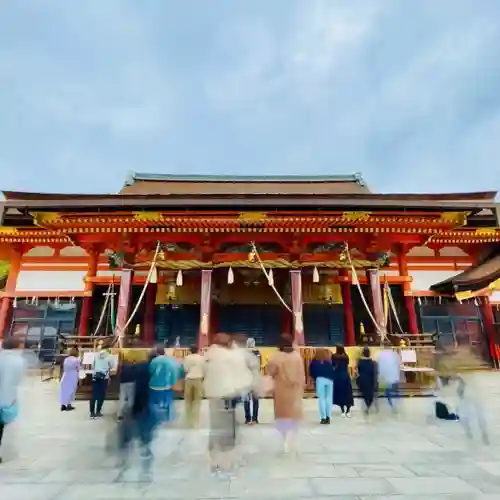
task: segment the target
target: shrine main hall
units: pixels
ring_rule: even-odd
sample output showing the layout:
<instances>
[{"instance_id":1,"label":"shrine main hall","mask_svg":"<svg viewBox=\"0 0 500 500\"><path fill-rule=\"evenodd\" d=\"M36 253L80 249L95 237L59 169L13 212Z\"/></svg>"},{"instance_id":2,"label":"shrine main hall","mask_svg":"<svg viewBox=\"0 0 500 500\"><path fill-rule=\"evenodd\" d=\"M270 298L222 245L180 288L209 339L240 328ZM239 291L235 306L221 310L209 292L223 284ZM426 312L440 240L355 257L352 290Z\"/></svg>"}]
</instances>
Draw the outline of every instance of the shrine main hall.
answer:
<instances>
[{"instance_id":1,"label":"shrine main hall","mask_svg":"<svg viewBox=\"0 0 500 500\"><path fill-rule=\"evenodd\" d=\"M496 329L500 259L497 254L500 233L494 192L427 194L376 194L369 189L361 175L300 176L190 176L131 174L118 194L74 194L3 192L5 199L1 207L0 258L10 266L0 298L0 335L21 336L27 345L51 346L58 336L120 335L138 338L144 346L160 342L172 346L207 345L215 332L241 333L254 338L259 347L275 347L282 333L290 334L300 346L358 345L383 328L395 334L433 333L449 343L481 346L488 357L497 359Z\"/></svg>"}]
</instances>

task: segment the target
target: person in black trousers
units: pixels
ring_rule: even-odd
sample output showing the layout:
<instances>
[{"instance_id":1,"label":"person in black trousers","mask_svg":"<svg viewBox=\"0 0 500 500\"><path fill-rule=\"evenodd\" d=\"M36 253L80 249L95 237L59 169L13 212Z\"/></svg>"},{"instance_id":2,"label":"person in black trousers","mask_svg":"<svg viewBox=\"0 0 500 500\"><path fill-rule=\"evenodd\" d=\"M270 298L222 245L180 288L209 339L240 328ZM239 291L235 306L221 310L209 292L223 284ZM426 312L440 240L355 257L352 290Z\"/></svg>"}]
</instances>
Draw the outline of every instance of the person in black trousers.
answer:
<instances>
[{"instance_id":1,"label":"person in black trousers","mask_svg":"<svg viewBox=\"0 0 500 500\"><path fill-rule=\"evenodd\" d=\"M102 417L102 409L106 395L110 374L113 367L111 356L100 346L99 351L96 355L93 365L92 386L92 390L90 402L90 418Z\"/></svg>"}]
</instances>

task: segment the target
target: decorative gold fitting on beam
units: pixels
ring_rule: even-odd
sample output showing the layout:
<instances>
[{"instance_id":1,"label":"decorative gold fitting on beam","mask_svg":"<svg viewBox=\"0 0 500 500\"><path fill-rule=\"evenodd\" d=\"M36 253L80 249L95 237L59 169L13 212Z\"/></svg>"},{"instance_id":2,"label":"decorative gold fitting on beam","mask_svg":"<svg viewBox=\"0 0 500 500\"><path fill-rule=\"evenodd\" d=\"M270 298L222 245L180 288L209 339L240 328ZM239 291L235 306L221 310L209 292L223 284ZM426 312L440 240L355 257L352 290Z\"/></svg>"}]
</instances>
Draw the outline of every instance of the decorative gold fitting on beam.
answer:
<instances>
[{"instance_id":1,"label":"decorative gold fitting on beam","mask_svg":"<svg viewBox=\"0 0 500 500\"><path fill-rule=\"evenodd\" d=\"M362 222L366 221L370 219L370 212L344 212L342 216L344 220L346 220L350 222Z\"/></svg>"},{"instance_id":2,"label":"decorative gold fitting on beam","mask_svg":"<svg viewBox=\"0 0 500 500\"><path fill-rule=\"evenodd\" d=\"M163 217L162 213L158 212L135 212L134 215L134 219L138 221L144 222L148 222L159 221L163 219Z\"/></svg>"},{"instance_id":3,"label":"decorative gold fitting on beam","mask_svg":"<svg viewBox=\"0 0 500 500\"><path fill-rule=\"evenodd\" d=\"M254 222L263 221L267 219L268 217L266 213L262 212L243 212L239 214L238 220L241 221Z\"/></svg>"},{"instance_id":4,"label":"decorative gold fitting on beam","mask_svg":"<svg viewBox=\"0 0 500 500\"><path fill-rule=\"evenodd\" d=\"M49 224L58 223L61 219L60 214L55 212L30 212L30 215L33 217L36 224L41 226Z\"/></svg>"}]
</instances>

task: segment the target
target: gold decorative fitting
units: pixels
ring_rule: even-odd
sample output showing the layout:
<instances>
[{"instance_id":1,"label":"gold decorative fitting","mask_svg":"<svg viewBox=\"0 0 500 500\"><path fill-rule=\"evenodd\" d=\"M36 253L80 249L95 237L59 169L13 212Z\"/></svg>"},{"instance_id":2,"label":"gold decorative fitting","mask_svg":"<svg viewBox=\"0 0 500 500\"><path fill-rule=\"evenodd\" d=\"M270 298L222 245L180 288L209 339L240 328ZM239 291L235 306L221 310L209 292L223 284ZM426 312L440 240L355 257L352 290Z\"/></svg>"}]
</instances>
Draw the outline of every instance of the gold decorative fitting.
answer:
<instances>
[{"instance_id":1,"label":"gold decorative fitting","mask_svg":"<svg viewBox=\"0 0 500 500\"><path fill-rule=\"evenodd\" d=\"M370 217L370 212L344 212L343 215L343 219L352 222L360 222L367 221Z\"/></svg>"},{"instance_id":2,"label":"gold decorative fitting","mask_svg":"<svg viewBox=\"0 0 500 500\"><path fill-rule=\"evenodd\" d=\"M490 236L498 234L497 233L497 229L495 228L477 228L475 232L476 235L486 236Z\"/></svg>"},{"instance_id":3,"label":"gold decorative fitting","mask_svg":"<svg viewBox=\"0 0 500 500\"><path fill-rule=\"evenodd\" d=\"M467 222L467 218L470 212L445 212L441 214L440 221L446 223L451 224L457 226L464 226Z\"/></svg>"},{"instance_id":4,"label":"gold decorative fitting","mask_svg":"<svg viewBox=\"0 0 500 500\"><path fill-rule=\"evenodd\" d=\"M267 219L267 214L263 212L244 212L239 214L238 220L243 221L259 221Z\"/></svg>"},{"instance_id":5,"label":"gold decorative fitting","mask_svg":"<svg viewBox=\"0 0 500 500\"><path fill-rule=\"evenodd\" d=\"M135 212L134 215L135 220L143 222L158 221L162 220L164 218L163 217L162 213L158 212Z\"/></svg>"},{"instance_id":6,"label":"gold decorative fitting","mask_svg":"<svg viewBox=\"0 0 500 500\"><path fill-rule=\"evenodd\" d=\"M32 215L36 225L44 225L56 223L60 221L61 217L59 213L53 212L30 212L30 215Z\"/></svg>"},{"instance_id":7,"label":"gold decorative fitting","mask_svg":"<svg viewBox=\"0 0 500 500\"><path fill-rule=\"evenodd\" d=\"M16 228L12 227L7 227L1 226L0 229L0 234L18 234L18 230Z\"/></svg>"}]
</instances>

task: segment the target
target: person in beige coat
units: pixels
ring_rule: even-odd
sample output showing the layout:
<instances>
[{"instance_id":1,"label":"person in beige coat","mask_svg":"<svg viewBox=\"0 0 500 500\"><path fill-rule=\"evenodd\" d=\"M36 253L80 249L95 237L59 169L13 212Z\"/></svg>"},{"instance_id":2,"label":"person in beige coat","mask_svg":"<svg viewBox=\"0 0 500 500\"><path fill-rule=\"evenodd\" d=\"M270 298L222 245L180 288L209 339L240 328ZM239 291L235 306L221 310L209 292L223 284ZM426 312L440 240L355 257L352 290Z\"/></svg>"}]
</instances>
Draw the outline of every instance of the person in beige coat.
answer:
<instances>
[{"instance_id":1,"label":"person in beige coat","mask_svg":"<svg viewBox=\"0 0 500 500\"><path fill-rule=\"evenodd\" d=\"M305 383L305 372L303 360L299 352L294 349L291 339L283 338L280 344L280 350L270 361L268 367L267 372L274 382L274 411L277 428L283 438L284 452L292 451L296 452L296 435L299 421L302 419L302 405Z\"/></svg>"},{"instance_id":2,"label":"person in beige coat","mask_svg":"<svg viewBox=\"0 0 500 500\"><path fill-rule=\"evenodd\" d=\"M203 383L205 359L203 355L199 353L198 348L194 345L190 350L190 354L185 358L183 364L185 376L184 394L185 416L186 424L188 428L198 428L199 426L201 404L203 397Z\"/></svg>"},{"instance_id":3,"label":"person in beige coat","mask_svg":"<svg viewBox=\"0 0 500 500\"><path fill-rule=\"evenodd\" d=\"M225 406L226 401L230 401L249 391L252 384L253 378L241 349L233 347L231 336L219 332L215 337L212 344L205 353L204 376L203 386L204 392L209 404L210 431L209 440L209 452L212 471L216 473L227 472L233 466L235 456L234 451L236 443L236 421L234 405Z\"/></svg>"}]
</instances>

